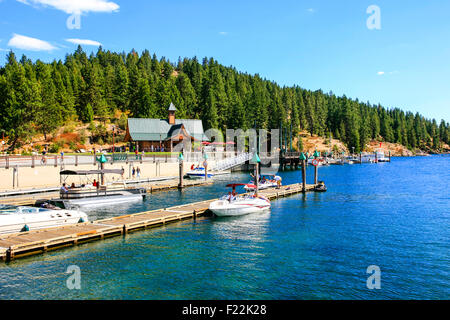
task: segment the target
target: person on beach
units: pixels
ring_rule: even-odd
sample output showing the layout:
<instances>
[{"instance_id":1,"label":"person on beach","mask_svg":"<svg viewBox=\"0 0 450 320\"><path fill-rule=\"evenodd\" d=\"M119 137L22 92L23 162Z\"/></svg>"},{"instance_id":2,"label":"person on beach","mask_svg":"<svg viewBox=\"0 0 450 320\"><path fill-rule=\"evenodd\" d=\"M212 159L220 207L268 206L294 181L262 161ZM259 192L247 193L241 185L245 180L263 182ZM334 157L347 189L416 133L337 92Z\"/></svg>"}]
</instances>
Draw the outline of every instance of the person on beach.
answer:
<instances>
[{"instance_id":1,"label":"person on beach","mask_svg":"<svg viewBox=\"0 0 450 320\"><path fill-rule=\"evenodd\" d=\"M124 173L125 171L122 165L121 172L121 176L123 180L124 177Z\"/></svg>"},{"instance_id":2,"label":"person on beach","mask_svg":"<svg viewBox=\"0 0 450 320\"><path fill-rule=\"evenodd\" d=\"M75 189L76 188L75 183L72 183L70 188L73 189Z\"/></svg>"},{"instance_id":3,"label":"person on beach","mask_svg":"<svg viewBox=\"0 0 450 320\"><path fill-rule=\"evenodd\" d=\"M136 172L136 170L134 166L133 165L132 172L132 176L134 179Z\"/></svg>"},{"instance_id":4,"label":"person on beach","mask_svg":"<svg viewBox=\"0 0 450 320\"><path fill-rule=\"evenodd\" d=\"M92 186L97 187L98 185L98 181L97 183L96 179L94 179L92 185Z\"/></svg>"},{"instance_id":5,"label":"person on beach","mask_svg":"<svg viewBox=\"0 0 450 320\"><path fill-rule=\"evenodd\" d=\"M139 167L138 166L136 170L137 178L140 178L140 175L141 171Z\"/></svg>"}]
</instances>

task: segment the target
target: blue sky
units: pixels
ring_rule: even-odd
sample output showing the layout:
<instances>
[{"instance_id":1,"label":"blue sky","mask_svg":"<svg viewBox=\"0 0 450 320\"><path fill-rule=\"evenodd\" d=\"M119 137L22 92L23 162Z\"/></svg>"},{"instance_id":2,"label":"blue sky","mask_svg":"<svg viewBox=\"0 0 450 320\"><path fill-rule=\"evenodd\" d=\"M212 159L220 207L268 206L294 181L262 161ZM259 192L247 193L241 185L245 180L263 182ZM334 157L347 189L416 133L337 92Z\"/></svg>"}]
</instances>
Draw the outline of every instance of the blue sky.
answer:
<instances>
[{"instance_id":1,"label":"blue sky","mask_svg":"<svg viewBox=\"0 0 450 320\"><path fill-rule=\"evenodd\" d=\"M134 47L138 52L145 49L176 62L179 57L213 57L225 65L232 65L240 71L259 74L282 85L297 84L304 88L324 91L381 104L389 108L395 107L420 113L429 118L444 119L450 123L450 26L450 0L409 1L351 0L269 1L201 0L195 1L183 0L0 0L0 64L4 65L7 52L11 48L19 57L23 54L32 59L44 60L63 59L66 53L74 51L79 42L91 44L82 46L87 52L96 51L98 42L107 50L128 52ZM365 23L371 15L365 12L371 4L380 7L381 29L369 29ZM81 28L68 29L66 22L70 15L81 13Z\"/></svg>"}]
</instances>

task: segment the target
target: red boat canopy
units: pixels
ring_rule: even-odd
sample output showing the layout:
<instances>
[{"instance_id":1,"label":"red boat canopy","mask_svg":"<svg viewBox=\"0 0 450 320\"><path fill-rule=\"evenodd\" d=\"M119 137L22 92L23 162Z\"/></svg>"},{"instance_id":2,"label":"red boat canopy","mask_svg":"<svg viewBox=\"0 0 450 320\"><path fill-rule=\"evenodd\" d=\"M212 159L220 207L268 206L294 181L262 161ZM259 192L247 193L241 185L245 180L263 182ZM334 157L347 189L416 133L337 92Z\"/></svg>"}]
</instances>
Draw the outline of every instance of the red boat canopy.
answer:
<instances>
[{"instance_id":1,"label":"red boat canopy","mask_svg":"<svg viewBox=\"0 0 450 320\"><path fill-rule=\"evenodd\" d=\"M234 184L229 184L225 186L228 187L235 188L237 186L246 186L250 188L256 188L256 185L250 184L241 183L238 183Z\"/></svg>"}]
</instances>

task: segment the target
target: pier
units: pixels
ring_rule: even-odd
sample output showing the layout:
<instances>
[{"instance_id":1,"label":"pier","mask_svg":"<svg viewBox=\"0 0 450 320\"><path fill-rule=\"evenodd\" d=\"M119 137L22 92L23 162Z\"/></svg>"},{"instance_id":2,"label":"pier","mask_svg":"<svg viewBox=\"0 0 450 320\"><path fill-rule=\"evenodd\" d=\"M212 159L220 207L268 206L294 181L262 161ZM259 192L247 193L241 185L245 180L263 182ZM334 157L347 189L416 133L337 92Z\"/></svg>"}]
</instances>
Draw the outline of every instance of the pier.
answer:
<instances>
[{"instance_id":1,"label":"pier","mask_svg":"<svg viewBox=\"0 0 450 320\"><path fill-rule=\"evenodd\" d=\"M12 234L0 235L0 260L7 261L32 255L41 254L46 252L84 243L121 235L143 229L152 228L187 219L194 219L205 214L208 210L209 204L217 199L203 201L138 213L126 215L68 226L56 227ZM295 194L314 191L315 185L306 185L304 190L302 184L294 184L283 186L279 189L274 189L260 190L259 194L265 196L271 200Z\"/></svg>"},{"instance_id":2,"label":"pier","mask_svg":"<svg viewBox=\"0 0 450 320\"><path fill-rule=\"evenodd\" d=\"M15 196L8 196L0 197L0 204L4 204L20 206L30 206L34 205L37 200L44 200L58 198L60 197L59 188L54 188L53 188L48 190L50 192L42 193L32 192L28 194L23 194ZM169 180L165 180L155 183L148 183L144 181L136 181L135 184L138 185L142 185L142 187L146 189L147 193L151 193L159 191L164 191L178 188L178 179L171 179ZM213 180L184 180L183 187L187 187L208 185L213 183ZM45 188L40 191L45 192ZM56 192L51 190L56 190Z\"/></svg>"}]
</instances>

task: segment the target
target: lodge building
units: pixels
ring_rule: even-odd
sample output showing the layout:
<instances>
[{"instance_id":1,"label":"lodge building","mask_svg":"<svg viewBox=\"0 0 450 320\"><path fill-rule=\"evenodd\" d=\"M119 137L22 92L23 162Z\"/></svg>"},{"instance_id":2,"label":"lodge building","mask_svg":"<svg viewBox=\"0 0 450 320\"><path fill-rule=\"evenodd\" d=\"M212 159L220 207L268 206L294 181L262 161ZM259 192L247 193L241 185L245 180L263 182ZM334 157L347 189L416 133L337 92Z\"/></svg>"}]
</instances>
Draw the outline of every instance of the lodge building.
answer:
<instances>
[{"instance_id":1,"label":"lodge building","mask_svg":"<svg viewBox=\"0 0 450 320\"><path fill-rule=\"evenodd\" d=\"M182 143L186 145L190 143L191 145L195 142L209 141L204 132L201 120L187 119L176 119L175 114L177 110L175 106L171 103L168 109L168 119L133 118L129 118L126 132L125 141L130 143L130 146L135 146L139 152L143 151L147 152L161 150L168 151L172 151L178 143Z\"/></svg>"}]
</instances>

